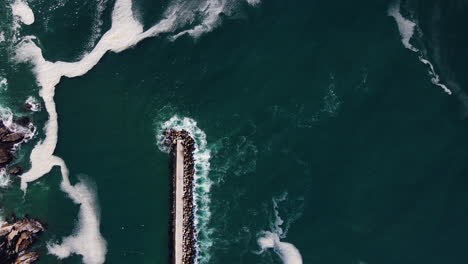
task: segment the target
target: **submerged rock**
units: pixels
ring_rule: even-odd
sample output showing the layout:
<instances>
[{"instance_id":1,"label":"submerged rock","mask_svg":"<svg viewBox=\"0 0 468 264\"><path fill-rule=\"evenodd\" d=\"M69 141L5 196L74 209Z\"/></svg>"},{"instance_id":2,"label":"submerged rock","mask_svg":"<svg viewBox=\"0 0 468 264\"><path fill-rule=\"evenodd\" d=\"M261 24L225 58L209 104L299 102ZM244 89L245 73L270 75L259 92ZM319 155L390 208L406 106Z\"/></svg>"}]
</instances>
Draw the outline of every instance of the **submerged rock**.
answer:
<instances>
[{"instance_id":1,"label":"submerged rock","mask_svg":"<svg viewBox=\"0 0 468 264\"><path fill-rule=\"evenodd\" d=\"M35 252L26 252L36 240L38 234L44 231L44 227L39 221L27 218L25 218L12 223L3 223L0 227L0 264L25 264L32 263L38 259L39 255Z\"/></svg>"},{"instance_id":2,"label":"submerged rock","mask_svg":"<svg viewBox=\"0 0 468 264\"><path fill-rule=\"evenodd\" d=\"M15 168L11 168L8 172L9 174L14 175L18 175L22 173L22 168L20 167L13 167Z\"/></svg>"}]
</instances>

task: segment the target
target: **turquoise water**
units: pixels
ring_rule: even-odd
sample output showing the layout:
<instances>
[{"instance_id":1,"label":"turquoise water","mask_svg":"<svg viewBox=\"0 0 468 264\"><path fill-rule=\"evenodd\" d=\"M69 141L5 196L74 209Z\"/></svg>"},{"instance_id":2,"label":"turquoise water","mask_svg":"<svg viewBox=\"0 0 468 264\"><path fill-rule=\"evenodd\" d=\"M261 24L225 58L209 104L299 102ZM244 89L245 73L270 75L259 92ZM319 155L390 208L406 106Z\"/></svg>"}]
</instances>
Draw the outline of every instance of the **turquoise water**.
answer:
<instances>
[{"instance_id":1,"label":"turquoise water","mask_svg":"<svg viewBox=\"0 0 468 264\"><path fill-rule=\"evenodd\" d=\"M55 167L39 179L29 182L23 198L20 179L11 177L11 183L0 190L4 216L11 212L30 215L46 221L49 227L37 247L44 254L39 263L167 263L169 255L169 157L157 142L163 127L174 124L191 130L199 146L197 193L200 263L462 263L468 260L464 243L468 234L466 163L468 147L465 99L467 44L464 27L468 5L465 1L402 1L399 9L391 9L395 1L263 1L256 4L245 1L133 1L133 15L116 16L114 5L128 1L29 0L28 4L34 14L34 23L27 25L12 16L11 0L0 5L0 30L5 37L0 46L0 76L7 79L7 87L0 92L2 107L8 107L17 115L29 115L38 127L37 137L19 150L17 162L32 173L48 162L31 163L30 153L38 141L52 138L55 133L47 133L46 121L52 118L40 93L56 75L78 75L51 85L57 114L58 136L54 153L40 152ZM97 57L96 64L75 68L65 65L49 70L31 52L32 45L39 47L45 60L74 62ZM91 56L112 25L118 30L102 57ZM177 16L176 22L156 36L139 37L166 18ZM30 95L42 103L41 112L29 113L20 107ZM70 172L70 185L61 190L63 164L55 161L55 155L63 160ZM119 17L138 19L143 26L140 32L131 22L117 23ZM32 35L37 37L31 42L20 39ZM196 28L186 34L175 39L178 33ZM75 201L69 198L70 193L79 194Z\"/></svg>"}]
</instances>

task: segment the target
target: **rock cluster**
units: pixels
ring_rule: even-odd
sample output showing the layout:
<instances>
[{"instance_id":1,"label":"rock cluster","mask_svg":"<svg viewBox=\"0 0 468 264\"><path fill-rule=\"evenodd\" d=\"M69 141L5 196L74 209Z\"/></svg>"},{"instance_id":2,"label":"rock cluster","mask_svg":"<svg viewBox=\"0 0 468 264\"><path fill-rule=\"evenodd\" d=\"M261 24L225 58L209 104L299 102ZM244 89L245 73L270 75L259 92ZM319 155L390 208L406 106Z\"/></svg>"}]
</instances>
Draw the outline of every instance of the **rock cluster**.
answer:
<instances>
[{"instance_id":1,"label":"rock cluster","mask_svg":"<svg viewBox=\"0 0 468 264\"><path fill-rule=\"evenodd\" d=\"M27 252L34 242L38 234L45 230L43 226L39 221L27 218L22 219L11 223L0 223L0 264L27 264L32 263L39 258L39 254L36 252Z\"/></svg>"},{"instance_id":2,"label":"rock cluster","mask_svg":"<svg viewBox=\"0 0 468 264\"><path fill-rule=\"evenodd\" d=\"M172 147L174 152L177 140L182 140L182 144L184 147L184 158L183 193L184 191L183 200L183 225L184 229L182 245L183 245L183 255L182 264L192 264L195 262L196 252L195 243L196 245L196 231L194 221L194 201L193 196L194 186L195 162L193 156L195 149L195 141L186 130L176 131L178 130L170 129L166 131L166 144Z\"/></svg>"},{"instance_id":3,"label":"rock cluster","mask_svg":"<svg viewBox=\"0 0 468 264\"><path fill-rule=\"evenodd\" d=\"M16 147L22 143L30 139L30 135L25 134L21 132L14 131L9 127L5 126L4 122L0 120L0 169L4 169L12 162L13 158L13 153ZM26 123L31 129L32 125L28 119L23 119L18 121L17 126L21 126ZM10 174L18 175L22 172L21 168L18 167L10 169Z\"/></svg>"}]
</instances>

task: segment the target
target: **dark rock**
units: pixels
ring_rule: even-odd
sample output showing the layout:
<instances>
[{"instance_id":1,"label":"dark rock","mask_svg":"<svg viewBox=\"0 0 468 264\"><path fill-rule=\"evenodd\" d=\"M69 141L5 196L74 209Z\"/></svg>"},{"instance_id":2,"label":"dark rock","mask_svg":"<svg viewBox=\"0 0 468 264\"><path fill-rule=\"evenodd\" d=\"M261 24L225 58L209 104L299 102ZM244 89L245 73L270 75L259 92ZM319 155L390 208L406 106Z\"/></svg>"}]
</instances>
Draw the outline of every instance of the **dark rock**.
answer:
<instances>
[{"instance_id":1,"label":"dark rock","mask_svg":"<svg viewBox=\"0 0 468 264\"><path fill-rule=\"evenodd\" d=\"M7 128L2 125L4 124L1 124L0 131L0 139L4 137L3 136L7 135L7 134L11 132L7 129Z\"/></svg>"},{"instance_id":2,"label":"dark rock","mask_svg":"<svg viewBox=\"0 0 468 264\"><path fill-rule=\"evenodd\" d=\"M20 167L13 167L15 168L11 168L8 172L10 173L8 174L14 175L18 175L22 173L22 168Z\"/></svg>"},{"instance_id":3,"label":"dark rock","mask_svg":"<svg viewBox=\"0 0 468 264\"><path fill-rule=\"evenodd\" d=\"M39 254L35 252L30 252L23 254L17 257L13 264L29 264L34 262L38 260L39 258Z\"/></svg>"},{"instance_id":4,"label":"dark rock","mask_svg":"<svg viewBox=\"0 0 468 264\"><path fill-rule=\"evenodd\" d=\"M24 135L19 133L13 133L2 137L1 140L1 142L8 143L16 143L22 141L24 139Z\"/></svg>"},{"instance_id":5,"label":"dark rock","mask_svg":"<svg viewBox=\"0 0 468 264\"><path fill-rule=\"evenodd\" d=\"M26 264L34 262L38 259L38 254L35 252L26 252L33 244L38 234L44 230L43 224L35 220L25 218L12 223L3 223L0 227L0 263L5 264Z\"/></svg>"},{"instance_id":6,"label":"dark rock","mask_svg":"<svg viewBox=\"0 0 468 264\"><path fill-rule=\"evenodd\" d=\"M23 105L23 107L27 110L28 110L32 111L33 105L29 102L25 102Z\"/></svg>"},{"instance_id":7,"label":"dark rock","mask_svg":"<svg viewBox=\"0 0 468 264\"><path fill-rule=\"evenodd\" d=\"M10 152L7 148L3 147L0 146L0 165L2 164L6 164L12 161L12 156Z\"/></svg>"},{"instance_id":8,"label":"dark rock","mask_svg":"<svg viewBox=\"0 0 468 264\"><path fill-rule=\"evenodd\" d=\"M19 119L15 122L15 123L21 126L26 127L31 123L31 119L28 117L23 117Z\"/></svg>"}]
</instances>

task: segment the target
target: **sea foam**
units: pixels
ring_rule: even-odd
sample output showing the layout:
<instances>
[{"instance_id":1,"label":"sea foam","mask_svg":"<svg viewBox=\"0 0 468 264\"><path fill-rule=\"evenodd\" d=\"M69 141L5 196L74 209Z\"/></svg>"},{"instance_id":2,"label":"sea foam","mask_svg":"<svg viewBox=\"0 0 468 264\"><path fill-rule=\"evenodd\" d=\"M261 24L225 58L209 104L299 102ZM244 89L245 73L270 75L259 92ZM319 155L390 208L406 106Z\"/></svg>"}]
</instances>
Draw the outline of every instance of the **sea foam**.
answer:
<instances>
[{"instance_id":1,"label":"sea foam","mask_svg":"<svg viewBox=\"0 0 468 264\"><path fill-rule=\"evenodd\" d=\"M280 257L284 264L303 264L302 257L300 251L292 244L280 240L286 238L288 226L283 230L282 226L285 222L280 216L278 209L278 203L287 200L287 193L285 193L277 198L273 198L274 220L271 225L271 231L264 231L260 232L260 237L256 240L261 249L258 253L260 254L264 252L268 249L273 249L276 254Z\"/></svg>"},{"instance_id":2,"label":"sea foam","mask_svg":"<svg viewBox=\"0 0 468 264\"><path fill-rule=\"evenodd\" d=\"M398 1L389 7L387 14L394 18L401 36L401 40L403 45L408 49L418 54L419 60L424 64L428 66L428 73L430 77L433 84L442 88L448 95L452 94L452 92L446 85L442 83L438 74L437 74L433 65L418 48L414 47L410 42L415 32L418 28L417 23L411 20L404 17L401 13L401 8L400 1Z\"/></svg>"},{"instance_id":3,"label":"sea foam","mask_svg":"<svg viewBox=\"0 0 468 264\"><path fill-rule=\"evenodd\" d=\"M95 192L89 186L86 182L82 181L72 186L68 179L68 171L63 161L57 160L58 163L62 163L62 170L63 180L61 184L62 191L63 189L75 203L80 205L78 223L73 234L63 239L62 244L48 244L47 247L50 253L55 255L61 259L65 258L73 254L78 254L82 256L84 264L100 264L105 262L105 256L107 252L107 244L100 232L100 220L99 209L97 205Z\"/></svg>"},{"instance_id":4,"label":"sea foam","mask_svg":"<svg viewBox=\"0 0 468 264\"><path fill-rule=\"evenodd\" d=\"M30 25L34 23L35 19L33 11L31 9L24 1L20 0L16 0L11 6L13 15L19 18L21 22L27 25Z\"/></svg>"},{"instance_id":5,"label":"sea foam","mask_svg":"<svg viewBox=\"0 0 468 264\"><path fill-rule=\"evenodd\" d=\"M194 192L195 216L194 220L197 232L197 241L196 245L197 251L197 263L209 263L210 259L210 249L212 245L211 235L213 230L207 227L211 216L210 206L211 202L209 194L211 188L212 182L208 176L210 169L210 164L211 152L207 146L206 133L198 127L196 121L190 118L174 116L159 126L157 133L157 143L160 150L169 154L170 149L164 143L165 140L164 131L171 128L177 130L186 130L195 141L195 150L193 154L195 165L195 170L194 181L195 185Z\"/></svg>"},{"instance_id":6,"label":"sea foam","mask_svg":"<svg viewBox=\"0 0 468 264\"><path fill-rule=\"evenodd\" d=\"M3 169L0 169L0 188L4 188L9 186L11 182L11 180L8 174L7 173L5 168L1 168ZM2 222L0 218L0 225L1 223Z\"/></svg>"},{"instance_id":7,"label":"sea foam","mask_svg":"<svg viewBox=\"0 0 468 264\"><path fill-rule=\"evenodd\" d=\"M253 6L260 4L261 0L246 0L248 3L249 4Z\"/></svg>"},{"instance_id":8,"label":"sea foam","mask_svg":"<svg viewBox=\"0 0 468 264\"><path fill-rule=\"evenodd\" d=\"M8 81L7 79L0 76L0 91L4 91L7 90L8 86Z\"/></svg>"}]
</instances>

